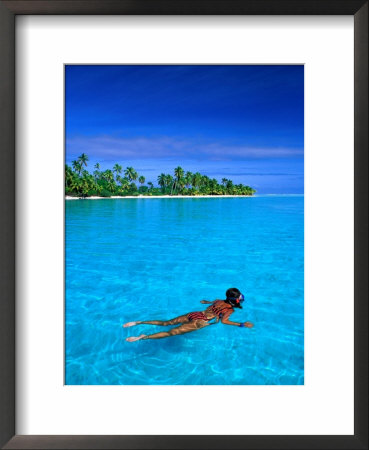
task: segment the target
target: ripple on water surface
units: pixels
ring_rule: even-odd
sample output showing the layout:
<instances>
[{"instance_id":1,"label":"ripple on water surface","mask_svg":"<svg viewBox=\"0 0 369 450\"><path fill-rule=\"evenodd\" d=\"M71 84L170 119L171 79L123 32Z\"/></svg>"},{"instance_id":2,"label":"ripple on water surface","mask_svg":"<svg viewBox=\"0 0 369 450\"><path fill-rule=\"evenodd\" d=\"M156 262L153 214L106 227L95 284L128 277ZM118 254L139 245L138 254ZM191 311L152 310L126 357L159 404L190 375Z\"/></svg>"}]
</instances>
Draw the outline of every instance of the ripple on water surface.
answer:
<instances>
[{"instance_id":1,"label":"ripple on water surface","mask_svg":"<svg viewBox=\"0 0 369 450\"><path fill-rule=\"evenodd\" d=\"M210 385L247 384L251 385L304 384L304 258L304 197L274 196L247 198L173 199L139 199L66 201L66 384L125 384ZM202 310L201 299L224 298L225 289L236 286L247 295L244 309L236 311L231 318L236 321L249 320L255 324L253 329L245 329L219 324L174 338L126 343L125 338L132 335L162 331L170 328L144 325L123 329L121 324L133 320L165 320L191 311Z\"/></svg>"}]
</instances>

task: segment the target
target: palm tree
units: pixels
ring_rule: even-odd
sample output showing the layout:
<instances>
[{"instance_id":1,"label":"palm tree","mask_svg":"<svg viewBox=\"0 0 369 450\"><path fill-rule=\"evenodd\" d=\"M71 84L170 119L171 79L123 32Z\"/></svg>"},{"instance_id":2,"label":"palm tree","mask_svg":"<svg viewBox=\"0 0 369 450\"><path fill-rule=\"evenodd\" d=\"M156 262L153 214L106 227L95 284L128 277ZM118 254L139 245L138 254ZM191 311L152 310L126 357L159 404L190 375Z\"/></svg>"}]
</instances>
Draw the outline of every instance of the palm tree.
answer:
<instances>
[{"instance_id":1,"label":"palm tree","mask_svg":"<svg viewBox=\"0 0 369 450\"><path fill-rule=\"evenodd\" d=\"M186 186L187 190L192 184L193 176L192 172L188 171L187 171L184 178L184 182Z\"/></svg>"},{"instance_id":2,"label":"palm tree","mask_svg":"<svg viewBox=\"0 0 369 450\"><path fill-rule=\"evenodd\" d=\"M66 163L65 168L65 189L84 196L88 195L88 192L93 190L100 193L105 187L112 192L117 192L119 186L119 192L127 190L137 191L137 186L133 181L138 180L142 186L146 181L144 176L139 176L136 170L132 167L127 167L124 171L125 177L121 178L122 166L117 163L110 169L100 172L100 163L94 165L95 170L92 175L83 167L87 167L88 156L83 152L76 160L72 161L73 170ZM182 167L179 166L174 169L174 177L168 174L161 173L157 180L162 192L168 192L168 187L171 195L174 193L183 193L191 195L206 194L217 195L221 194L242 195L252 195L257 191L249 186L241 184L234 185L232 181L226 178L221 178L221 186L216 179L210 179L207 175L202 175L198 172L194 173L188 171L185 173ZM148 182L149 190L153 191L149 194L159 194L159 189L155 188L152 182ZM120 186L115 183L120 183Z\"/></svg>"},{"instance_id":3,"label":"palm tree","mask_svg":"<svg viewBox=\"0 0 369 450\"><path fill-rule=\"evenodd\" d=\"M167 174L165 178L166 178L166 183L165 187L171 186L173 182L173 177L169 174Z\"/></svg>"},{"instance_id":4,"label":"palm tree","mask_svg":"<svg viewBox=\"0 0 369 450\"><path fill-rule=\"evenodd\" d=\"M136 180L138 176L138 174L133 167L127 167L124 172L125 175L128 179L131 182Z\"/></svg>"},{"instance_id":5,"label":"palm tree","mask_svg":"<svg viewBox=\"0 0 369 450\"><path fill-rule=\"evenodd\" d=\"M100 163L94 165L95 170L92 175L85 168L89 159L85 153L82 153L76 160L72 161L72 168L65 164L65 187L66 191L73 191L80 195L86 196L90 190L101 192L104 188L113 192L129 190L137 191L137 186L133 181L138 180L142 186L146 181L144 176L140 176L133 167L127 167L124 171L125 177L119 176L122 172L122 166L117 163L110 169L100 172ZM249 186L241 184L234 185L232 181L226 178L221 178L221 184L215 179L210 179L207 175L202 175L198 172L194 173L188 171L185 173L182 167L179 166L174 169L174 177L168 174L162 173L158 176L157 180L162 192L166 192L170 191L171 195L180 193L192 195L205 194L217 195L221 194L240 195L252 195L257 191ZM150 193L155 195L159 194L159 189L155 188L152 182L148 182Z\"/></svg>"},{"instance_id":6,"label":"palm tree","mask_svg":"<svg viewBox=\"0 0 369 450\"><path fill-rule=\"evenodd\" d=\"M95 180L96 180L100 177L100 173L99 170L95 170L93 173Z\"/></svg>"},{"instance_id":7,"label":"palm tree","mask_svg":"<svg viewBox=\"0 0 369 450\"><path fill-rule=\"evenodd\" d=\"M210 181L209 177L205 175L204 174L201 178L201 184L206 187L207 186L209 185L209 181Z\"/></svg>"},{"instance_id":8,"label":"palm tree","mask_svg":"<svg viewBox=\"0 0 369 450\"><path fill-rule=\"evenodd\" d=\"M109 169L105 171L104 170L103 175L104 179L108 182L114 181L114 177L113 172Z\"/></svg>"},{"instance_id":9,"label":"palm tree","mask_svg":"<svg viewBox=\"0 0 369 450\"><path fill-rule=\"evenodd\" d=\"M232 195L234 190L234 186L232 180L228 180L226 184L226 186L227 194L231 194Z\"/></svg>"},{"instance_id":10,"label":"palm tree","mask_svg":"<svg viewBox=\"0 0 369 450\"><path fill-rule=\"evenodd\" d=\"M121 185L123 189L124 189L128 188L129 184L129 180L125 177L121 179Z\"/></svg>"},{"instance_id":11,"label":"palm tree","mask_svg":"<svg viewBox=\"0 0 369 450\"><path fill-rule=\"evenodd\" d=\"M194 174L190 171L187 171L185 175L185 179L187 182L188 186L192 185L192 182Z\"/></svg>"},{"instance_id":12,"label":"palm tree","mask_svg":"<svg viewBox=\"0 0 369 450\"><path fill-rule=\"evenodd\" d=\"M74 160L73 162L72 160L72 165L74 170L75 170L76 173L77 171L79 175L82 169L82 166L80 162L76 160Z\"/></svg>"},{"instance_id":13,"label":"palm tree","mask_svg":"<svg viewBox=\"0 0 369 450\"><path fill-rule=\"evenodd\" d=\"M201 183L202 175L198 172L197 172L193 175L192 184L193 186L198 188L199 187Z\"/></svg>"},{"instance_id":14,"label":"palm tree","mask_svg":"<svg viewBox=\"0 0 369 450\"><path fill-rule=\"evenodd\" d=\"M177 180L178 181L182 179L184 175L184 170L179 166L174 169L174 174Z\"/></svg>"},{"instance_id":15,"label":"palm tree","mask_svg":"<svg viewBox=\"0 0 369 450\"><path fill-rule=\"evenodd\" d=\"M174 188L175 187L180 186L182 182L184 174L184 170L179 166L174 169L174 173L175 177L176 177L172 186L172 193Z\"/></svg>"},{"instance_id":16,"label":"palm tree","mask_svg":"<svg viewBox=\"0 0 369 450\"><path fill-rule=\"evenodd\" d=\"M65 167L65 188L67 188L68 184L69 184L73 177L73 173L71 168L66 164Z\"/></svg>"},{"instance_id":17,"label":"palm tree","mask_svg":"<svg viewBox=\"0 0 369 450\"><path fill-rule=\"evenodd\" d=\"M80 191L81 186L81 182L79 178L74 176L70 183L70 189L78 194Z\"/></svg>"},{"instance_id":18,"label":"palm tree","mask_svg":"<svg viewBox=\"0 0 369 450\"><path fill-rule=\"evenodd\" d=\"M90 189L89 183L87 179L84 179L81 186L81 193L82 197L86 197L88 194L88 192Z\"/></svg>"},{"instance_id":19,"label":"palm tree","mask_svg":"<svg viewBox=\"0 0 369 450\"><path fill-rule=\"evenodd\" d=\"M115 192L116 188L116 183L115 185L114 178L113 180L109 180L107 186L108 190L112 192L112 193Z\"/></svg>"},{"instance_id":20,"label":"palm tree","mask_svg":"<svg viewBox=\"0 0 369 450\"><path fill-rule=\"evenodd\" d=\"M129 189L134 192L135 192L137 191L137 187L135 183L133 182L129 184Z\"/></svg>"},{"instance_id":21,"label":"palm tree","mask_svg":"<svg viewBox=\"0 0 369 450\"><path fill-rule=\"evenodd\" d=\"M167 175L164 174L166 173L161 173L158 177L158 184L161 188L163 192L166 187L168 182Z\"/></svg>"},{"instance_id":22,"label":"palm tree","mask_svg":"<svg viewBox=\"0 0 369 450\"><path fill-rule=\"evenodd\" d=\"M81 153L83 154L79 156L78 160L81 164L82 167L83 165L87 167L87 161L89 160L88 156L85 153Z\"/></svg>"},{"instance_id":23,"label":"palm tree","mask_svg":"<svg viewBox=\"0 0 369 450\"><path fill-rule=\"evenodd\" d=\"M116 163L113 168L113 172L117 173L116 174L116 178L117 180L119 175L122 171L122 166L117 163Z\"/></svg>"},{"instance_id":24,"label":"palm tree","mask_svg":"<svg viewBox=\"0 0 369 450\"><path fill-rule=\"evenodd\" d=\"M233 183L232 180L227 180L226 187L229 188L233 187Z\"/></svg>"},{"instance_id":25,"label":"palm tree","mask_svg":"<svg viewBox=\"0 0 369 450\"><path fill-rule=\"evenodd\" d=\"M166 177L167 176L163 173L162 173L158 176L157 180L160 187L164 189L164 186L165 188L167 182Z\"/></svg>"}]
</instances>

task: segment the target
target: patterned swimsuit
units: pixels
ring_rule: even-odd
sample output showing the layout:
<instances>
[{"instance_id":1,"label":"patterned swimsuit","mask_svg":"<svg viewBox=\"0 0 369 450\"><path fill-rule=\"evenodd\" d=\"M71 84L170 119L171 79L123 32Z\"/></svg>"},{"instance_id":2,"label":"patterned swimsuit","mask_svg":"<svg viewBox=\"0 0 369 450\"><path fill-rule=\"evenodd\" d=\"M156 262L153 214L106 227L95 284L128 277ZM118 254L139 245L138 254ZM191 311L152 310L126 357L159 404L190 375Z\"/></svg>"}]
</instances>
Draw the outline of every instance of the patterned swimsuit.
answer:
<instances>
[{"instance_id":1,"label":"patterned swimsuit","mask_svg":"<svg viewBox=\"0 0 369 450\"><path fill-rule=\"evenodd\" d=\"M208 309L214 314L220 318L223 316L225 311L233 310L234 309L230 306L226 306L223 302L224 301L216 300ZM202 312L192 312L187 315L187 316L190 321L199 320L209 321L213 319L211 319L207 318L205 314Z\"/></svg>"},{"instance_id":2,"label":"patterned swimsuit","mask_svg":"<svg viewBox=\"0 0 369 450\"><path fill-rule=\"evenodd\" d=\"M226 304L222 301L220 300L218 300L214 302L210 307L211 312L213 312L217 317L222 318L222 317L226 311L232 311L233 313L233 309L232 306Z\"/></svg>"},{"instance_id":3,"label":"patterned swimsuit","mask_svg":"<svg viewBox=\"0 0 369 450\"><path fill-rule=\"evenodd\" d=\"M190 321L199 320L203 320L207 321L211 320L210 318L209 320L203 312L192 312L187 315L187 316Z\"/></svg>"}]
</instances>

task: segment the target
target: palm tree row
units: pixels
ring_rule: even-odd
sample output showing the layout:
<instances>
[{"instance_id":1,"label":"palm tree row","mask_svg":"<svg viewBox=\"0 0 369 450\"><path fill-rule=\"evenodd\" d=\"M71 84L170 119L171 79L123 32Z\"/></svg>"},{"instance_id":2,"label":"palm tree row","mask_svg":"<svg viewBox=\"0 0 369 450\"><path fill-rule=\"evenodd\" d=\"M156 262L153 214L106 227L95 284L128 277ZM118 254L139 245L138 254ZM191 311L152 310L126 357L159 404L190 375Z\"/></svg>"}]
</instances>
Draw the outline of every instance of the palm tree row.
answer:
<instances>
[{"instance_id":1,"label":"palm tree row","mask_svg":"<svg viewBox=\"0 0 369 450\"><path fill-rule=\"evenodd\" d=\"M241 184L235 184L227 178L223 178L220 185L215 178L211 178L198 172L194 173L189 171L185 172L181 166L175 167L173 175L162 173L158 176L157 181L159 187L154 187L153 183L149 182L145 185L146 180L144 176L140 176L133 167L127 167L123 170L122 166L118 164L114 165L112 170L100 171L100 163L96 163L92 174L86 169L88 160L88 156L84 153L72 162L72 167L65 165L65 191L66 195L86 197L95 195L105 197L115 196L140 195L147 195L151 196L160 195L253 195L256 191L249 186ZM140 187L136 185L135 181L139 181Z\"/></svg>"}]
</instances>

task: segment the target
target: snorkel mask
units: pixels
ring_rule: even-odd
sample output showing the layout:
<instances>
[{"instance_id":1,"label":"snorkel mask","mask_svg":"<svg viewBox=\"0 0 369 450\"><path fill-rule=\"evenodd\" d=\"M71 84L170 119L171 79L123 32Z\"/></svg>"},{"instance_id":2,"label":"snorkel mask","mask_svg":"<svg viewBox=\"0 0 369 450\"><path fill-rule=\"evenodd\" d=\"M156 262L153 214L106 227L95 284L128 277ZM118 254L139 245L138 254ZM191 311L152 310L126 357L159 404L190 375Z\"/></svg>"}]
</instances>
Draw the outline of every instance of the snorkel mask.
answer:
<instances>
[{"instance_id":1,"label":"snorkel mask","mask_svg":"<svg viewBox=\"0 0 369 450\"><path fill-rule=\"evenodd\" d=\"M242 294L238 297L240 298L234 297L228 297L227 300L229 300L232 305L235 306L242 308L241 304L244 302L245 298L243 294Z\"/></svg>"}]
</instances>

